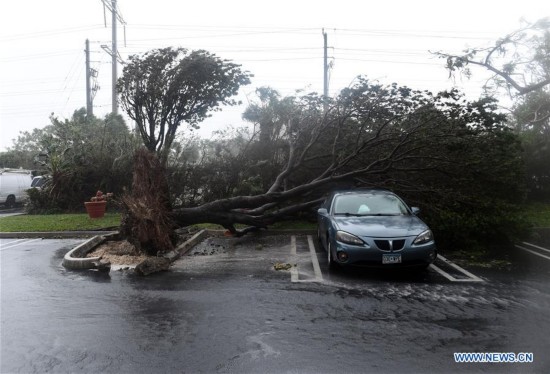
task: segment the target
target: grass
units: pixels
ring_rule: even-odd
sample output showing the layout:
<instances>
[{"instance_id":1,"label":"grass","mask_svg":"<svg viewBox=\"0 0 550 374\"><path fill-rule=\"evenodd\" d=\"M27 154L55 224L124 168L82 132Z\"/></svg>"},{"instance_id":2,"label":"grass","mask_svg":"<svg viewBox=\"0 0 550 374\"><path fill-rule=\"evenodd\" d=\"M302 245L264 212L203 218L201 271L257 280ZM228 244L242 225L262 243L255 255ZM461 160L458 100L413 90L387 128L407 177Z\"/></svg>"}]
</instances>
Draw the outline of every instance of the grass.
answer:
<instances>
[{"instance_id":1,"label":"grass","mask_svg":"<svg viewBox=\"0 0 550 374\"><path fill-rule=\"evenodd\" d=\"M120 226L120 214L116 213L106 213L104 218L90 219L87 214L63 214L41 215L19 215L0 218L0 232L38 232L61 231L83 231L103 229Z\"/></svg>"},{"instance_id":2,"label":"grass","mask_svg":"<svg viewBox=\"0 0 550 374\"><path fill-rule=\"evenodd\" d=\"M81 231L96 230L117 227L120 225L120 214L116 213L106 213L104 218L96 219L90 219L87 214L63 214L41 215L23 215L11 216L0 218L0 232L39 232L62 231ZM277 223L271 226L270 229L315 229L317 224L304 221L287 221ZM221 226L212 224L201 224L196 226L200 228L215 229L224 229ZM237 225L238 229L246 226Z\"/></svg>"},{"instance_id":3,"label":"grass","mask_svg":"<svg viewBox=\"0 0 550 374\"><path fill-rule=\"evenodd\" d=\"M531 204L527 205L524 209L524 214L529 224L535 227L550 227L550 203L537 203L535 204Z\"/></svg>"}]
</instances>

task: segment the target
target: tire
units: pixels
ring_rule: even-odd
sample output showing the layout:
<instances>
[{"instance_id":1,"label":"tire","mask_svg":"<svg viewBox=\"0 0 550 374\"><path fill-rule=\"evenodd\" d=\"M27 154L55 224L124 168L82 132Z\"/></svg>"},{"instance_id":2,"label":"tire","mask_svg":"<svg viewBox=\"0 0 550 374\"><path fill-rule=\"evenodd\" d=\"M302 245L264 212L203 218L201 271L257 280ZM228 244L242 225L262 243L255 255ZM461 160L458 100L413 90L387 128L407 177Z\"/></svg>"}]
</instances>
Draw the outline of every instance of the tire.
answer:
<instances>
[{"instance_id":1,"label":"tire","mask_svg":"<svg viewBox=\"0 0 550 374\"><path fill-rule=\"evenodd\" d=\"M321 234L320 229L320 227L318 227L317 232L317 239L319 246L320 249L324 250L324 248Z\"/></svg>"},{"instance_id":2,"label":"tire","mask_svg":"<svg viewBox=\"0 0 550 374\"><path fill-rule=\"evenodd\" d=\"M334 261L332 254L332 246L329 239L327 237L327 259L328 267L330 270L334 270L335 269L337 264Z\"/></svg>"},{"instance_id":3,"label":"tire","mask_svg":"<svg viewBox=\"0 0 550 374\"><path fill-rule=\"evenodd\" d=\"M9 196L8 196L6 200L5 205L8 208L14 208L15 206L15 196L11 195Z\"/></svg>"}]
</instances>

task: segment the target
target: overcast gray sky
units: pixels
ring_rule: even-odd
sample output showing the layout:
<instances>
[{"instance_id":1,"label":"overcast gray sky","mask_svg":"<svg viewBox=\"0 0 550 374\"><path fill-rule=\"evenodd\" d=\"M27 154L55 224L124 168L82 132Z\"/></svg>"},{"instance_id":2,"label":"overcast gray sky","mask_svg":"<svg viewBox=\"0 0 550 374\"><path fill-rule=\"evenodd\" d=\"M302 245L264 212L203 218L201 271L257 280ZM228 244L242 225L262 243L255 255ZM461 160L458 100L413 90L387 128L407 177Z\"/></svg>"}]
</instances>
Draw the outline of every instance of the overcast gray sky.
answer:
<instances>
[{"instance_id":1,"label":"overcast gray sky","mask_svg":"<svg viewBox=\"0 0 550 374\"><path fill-rule=\"evenodd\" d=\"M462 89L471 98L477 97L488 74L479 70L474 70L474 80L450 80L441 60L436 59L429 51L458 52L468 47L483 46L518 28L522 19L532 22L550 14L550 3L546 0L465 0L458 2L435 0L388 0L382 1L350 0L328 1L323 0L227 1L117 0L118 7L126 26L118 25L119 52L122 58L165 46L179 46L191 49L204 49L240 64L254 75L252 84L241 89L240 98L245 102L253 100L255 87L268 85L287 95L299 89L323 92L323 27L328 34L329 58L333 65L330 76L330 95L349 85L358 74L388 84L394 82L416 88L437 91L454 87ZM97 84L101 87L94 98L94 114L100 118L111 111L111 58L100 46L111 44L111 15L104 8L101 0L16 0L3 2L0 18L0 118L1 133L0 152L10 145L18 133L47 125L51 112L60 118L69 118L75 110L85 106L85 40L90 39L92 67L98 71ZM240 126L243 107L226 108L203 123L199 133L205 136L229 124Z\"/></svg>"}]
</instances>

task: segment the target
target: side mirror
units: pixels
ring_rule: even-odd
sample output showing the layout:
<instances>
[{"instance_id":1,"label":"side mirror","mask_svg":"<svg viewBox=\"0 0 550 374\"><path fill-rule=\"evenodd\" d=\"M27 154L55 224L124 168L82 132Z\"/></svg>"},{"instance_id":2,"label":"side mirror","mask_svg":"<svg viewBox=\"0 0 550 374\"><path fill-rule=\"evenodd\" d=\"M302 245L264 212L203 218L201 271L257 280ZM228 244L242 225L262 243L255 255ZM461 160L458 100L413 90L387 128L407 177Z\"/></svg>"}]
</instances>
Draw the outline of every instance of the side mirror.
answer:
<instances>
[{"instance_id":1,"label":"side mirror","mask_svg":"<svg viewBox=\"0 0 550 374\"><path fill-rule=\"evenodd\" d=\"M317 212L319 215L326 216L328 215L328 212L326 208L319 208Z\"/></svg>"},{"instance_id":2,"label":"side mirror","mask_svg":"<svg viewBox=\"0 0 550 374\"><path fill-rule=\"evenodd\" d=\"M416 207L411 207L411 210L414 215L418 215L420 212L420 208Z\"/></svg>"}]
</instances>

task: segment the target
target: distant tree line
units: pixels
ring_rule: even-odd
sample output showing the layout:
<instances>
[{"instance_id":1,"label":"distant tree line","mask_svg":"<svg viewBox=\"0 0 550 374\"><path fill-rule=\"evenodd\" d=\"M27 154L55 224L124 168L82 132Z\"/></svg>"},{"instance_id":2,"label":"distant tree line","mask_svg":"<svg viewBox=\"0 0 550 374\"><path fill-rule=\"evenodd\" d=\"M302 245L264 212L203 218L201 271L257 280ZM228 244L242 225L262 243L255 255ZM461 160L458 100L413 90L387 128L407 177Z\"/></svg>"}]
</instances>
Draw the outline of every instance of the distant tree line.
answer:
<instances>
[{"instance_id":1,"label":"distant tree line","mask_svg":"<svg viewBox=\"0 0 550 374\"><path fill-rule=\"evenodd\" d=\"M132 174L132 154L139 144L138 139L130 132L121 116L108 115L103 119L87 116L84 108L75 111L71 119L61 120L52 115L49 125L29 132L22 132L9 150L0 154L0 164L5 167L25 168L34 171L36 175L45 175L46 182L42 190L30 190L30 201L26 209L31 213L51 213L83 210L83 201L87 201L99 190L120 194L129 184Z\"/></svg>"}]
</instances>

